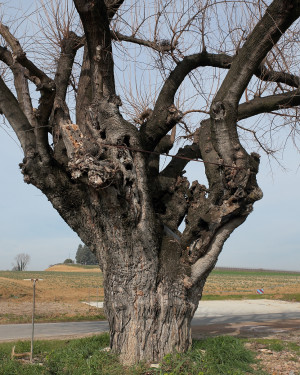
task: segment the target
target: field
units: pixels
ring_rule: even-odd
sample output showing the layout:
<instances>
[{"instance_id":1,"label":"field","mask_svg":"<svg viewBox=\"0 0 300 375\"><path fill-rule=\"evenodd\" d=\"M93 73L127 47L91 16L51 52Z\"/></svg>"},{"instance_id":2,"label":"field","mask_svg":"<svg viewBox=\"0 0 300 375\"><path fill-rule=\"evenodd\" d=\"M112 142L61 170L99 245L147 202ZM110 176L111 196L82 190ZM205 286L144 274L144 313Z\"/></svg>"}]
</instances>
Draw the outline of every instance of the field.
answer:
<instances>
[{"instance_id":1,"label":"field","mask_svg":"<svg viewBox=\"0 0 300 375\"><path fill-rule=\"evenodd\" d=\"M248 299L259 298L263 297L257 294L257 289L264 289L263 298L278 299L290 301L296 301L300 302L300 273L275 272L269 271L227 270L215 270L210 275L204 288L203 299L235 299L246 298Z\"/></svg>"},{"instance_id":2,"label":"field","mask_svg":"<svg viewBox=\"0 0 300 375\"><path fill-rule=\"evenodd\" d=\"M86 301L103 301L102 273L96 267L75 267L62 265L60 266L54 266L46 271L38 272L22 272L0 271L0 324L18 322L26 323L31 321L32 307L32 292L33 294L32 281L23 279L30 279L34 278L43 279L36 283L36 321L59 321L78 320L82 319L89 320L104 318L102 309L93 308L81 302Z\"/></svg>"},{"instance_id":3,"label":"field","mask_svg":"<svg viewBox=\"0 0 300 375\"><path fill-rule=\"evenodd\" d=\"M81 302L86 301L103 301L103 291L102 274L99 269L92 266L56 265L43 272L24 272L0 271L0 324L23 322L30 322L32 310L32 284L30 280L23 280L34 278L43 279L36 283L36 321L56 321L104 319L102 309L93 308ZM222 299L263 298L280 299L292 301L300 301L300 273L286 273L254 271L215 270L209 277L203 293L203 299ZM262 297L257 294L255 290L263 288L265 293Z\"/></svg>"}]
</instances>

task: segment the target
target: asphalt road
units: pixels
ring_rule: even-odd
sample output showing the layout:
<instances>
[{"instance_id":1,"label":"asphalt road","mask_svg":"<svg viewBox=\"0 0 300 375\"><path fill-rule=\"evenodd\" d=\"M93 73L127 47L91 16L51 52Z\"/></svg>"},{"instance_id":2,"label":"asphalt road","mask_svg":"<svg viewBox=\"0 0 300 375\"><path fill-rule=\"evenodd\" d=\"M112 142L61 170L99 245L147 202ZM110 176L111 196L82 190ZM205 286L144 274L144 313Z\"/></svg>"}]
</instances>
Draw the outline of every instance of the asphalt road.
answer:
<instances>
[{"instance_id":1,"label":"asphalt road","mask_svg":"<svg viewBox=\"0 0 300 375\"><path fill-rule=\"evenodd\" d=\"M108 331L108 323L105 321L86 321L82 322L72 322L50 323L36 323L34 327L34 337L41 339L54 337L58 337L79 336L92 333L99 333L103 332ZM32 329L32 324L9 324L7 325L0 325L0 341L7 341L21 339L31 339Z\"/></svg>"},{"instance_id":2,"label":"asphalt road","mask_svg":"<svg viewBox=\"0 0 300 375\"><path fill-rule=\"evenodd\" d=\"M192 322L194 330L198 327L205 327L209 325L239 324L245 322L264 322L275 321L279 322L300 319L300 303L292 303L280 301L262 300L248 300L244 301L203 301L201 302ZM80 336L108 331L108 323L105 321L87 321L83 322L42 323L35 324L35 338L44 339L42 338ZM32 326L29 324L12 324L8 325L0 325L0 341L7 341L19 339L30 339Z\"/></svg>"}]
</instances>

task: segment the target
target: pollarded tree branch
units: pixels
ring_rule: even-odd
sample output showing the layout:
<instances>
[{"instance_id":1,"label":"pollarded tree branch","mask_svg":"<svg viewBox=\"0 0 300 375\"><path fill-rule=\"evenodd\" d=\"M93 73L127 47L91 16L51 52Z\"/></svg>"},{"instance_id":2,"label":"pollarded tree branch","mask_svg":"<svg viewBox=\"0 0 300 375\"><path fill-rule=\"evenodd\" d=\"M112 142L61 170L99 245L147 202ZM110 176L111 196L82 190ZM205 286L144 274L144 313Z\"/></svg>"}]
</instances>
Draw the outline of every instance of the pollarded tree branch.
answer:
<instances>
[{"instance_id":1,"label":"pollarded tree branch","mask_svg":"<svg viewBox=\"0 0 300 375\"><path fill-rule=\"evenodd\" d=\"M215 102L221 101L225 98L238 104L238 102L252 77L259 68L261 63L267 54L273 47L284 33L300 15L300 5L299 1L288 0L284 1L280 0L274 0L270 6L266 10L265 14L255 27L234 59L229 71L224 80L215 98Z\"/></svg>"},{"instance_id":2,"label":"pollarded tree branch","mask_svg":"<svg viewBox=\"0 0 300 375\"><path fill-rule=\"evenodd\" d=\"M19 140L23 150L25 156L30 157L34 155L35 151L35 140L34 129L31 125L23 112L20 107L18 102L15 97L5 84L0 76L0 109L1 113L5 116L11 125Z\"/></svg>"},{"instance_id":3,"label":"pollarded tree branch","mask_svg":"<svg viewBox=\"0 0 300 375\"><path fill-rule=\"evenodd\" d=\"M218 229L213 238L205 255L199 259L192 265L191 270L191 276L190 278L191 284L195 284L213 269L218 259L220 253L226 240L228 239L232 232L246 220L246 217L241 216L229 221Z\"/></svg>"},{"instance_id":4,"label":"pollarded tree branch","mask_svg":"<svg viewBox=\"0 0 300 375\"><path fill-rule=\"evenodd\" d=\"M300 85L300 77L289 73L284 72L280 72L269 69L263 65L260 65L255 74L258 78L264 81L274 82L279 83L283 83L289 86L294 87L299 87Z\"/></svg>"},{"instance_id":5,"label":"pollarded tree branch","mask_svg":"<svg viewBox=\"0 0 300 375\"><path fill-rule=\"evenodd\" d=\"M211 106L211 123L212 135L214 146L220 157L228 164L234 163L238 156L240 167L247 169L249 160L246 152L242 149L236 128L238 103L248 84L267 54L278 41L283 34L299 16L300 12L300 5L299 1L285 0L287 1L274 0L258 23L248 37L245 43L232 62L230 69L215 97Z\"/></svg>"},{"instance_id":6,"label":"pollarded tree branch","mask_svg":"<svg viewBox=\"0 0 300 375\"><path fill-rule=\"evenodd\" d=\"M74 0L75 6L80 16L83 26L86 38L91 68L91 74L93 93L94 99L101 99L104 97L109 98L115 95L115 83L114 78L112 50L109 23L109 19L106 6L104 0L84 1L86 0Z\"/></svg>"},{"instance_id":7,"label":"pollarded tree branch","mask_svg":"<svg viewBox=\"0 0 300 375\"><path fill-rule=\"evenodd\" d=\"M257 97L252 100L248 102L243 103L238 106L238 120L240 120L254 116L259 114L287 108L291 108L300 105L300 90L294 90L287 93L274 95L263 97Z\"/></svg>"},{"instance_id":8,"label":"pollarded tree branch","mask_svg":"<svg viewBox=\"0 0 300 375\"><path fill-rule=\"evenodd\" d=\"M76 101L76 120L80 127L84 125L85 112L84 108L88 108L92 101L92 90L91 86L90 67L89 55L88 53L87 46L85 43L84 49L80 75L78 86L77 96Z\"/></svg>"},{"instance_id":9,"label":"pollarded tree branch","mask_svg":"<svg viewBox=\"0 0 300 375\"><path fill-rule=\"evenodd\" d=\"M40 97L38 110L33 109L27 78L29 75L28 70L16 61L14 61L12 54L6 48L0 47L0 59L8 65L12 72L14 77L14 84L16 91L20 108L27 118L32 127L34 127L34 131L36 138L36 147L41 156L44 160L49 159L49 147L48 142L47 129L45 125L51 112L53 101L53 92L49 92L48 90L41 90L41 97ZM47 116L43 116L46 111Z\"/></svg>"},{"instance_id":10,"label":"pollarded tree branch","mask_svg":"<svg viewBox=\"0 0 300 375\"><path fill-rule=\"evenodd\" d=\"M34 126L35 140L35 146L41 157L45 160L49 160L49 149L47 131L45 125L51 112L55 89L54 81L50 79L47 75L28 59L19 42L10 32L7 26L0 23L0 32L3 37L11 48L12 52L11 59L6 52L2 49L3 60L10 68L14 75L15 81L15 85L20 105L23 111L31 125ZM41 93L38 110L34 113L30 96L27 79L33 82ZM29 148L22 145L25 154L26 153L25 149ZM29 132L33 135L33 128ZM18 135L21 142L22 135ZM18 117L22 117L21 113Z\"/></svg>"},{"instance_id":11,"label":"pollarded tree branch","mask_svg":"<svg viewBox=\"0 0 300 375\"><path fill-rule=\"evenodd\" d=\"M182 148L180 148L176 154L179 158L175 157L171 160L169 164L160 172L160 177L174 178L180 175L186 166L190 161L190 159L197 159L201 158L201 153L198 145L194 143L194 144L190 145L187 145Z\"/></svg>"},{"instance_id":12,"label":"pollarded tree branch","mask_svg":"<svg viewBox=\"0 0 300 375\"><path fill-rule=\"evenodd\" d=\"M13 55L13 59L18 62L26 68L28 69L29 74L28 79L32 80L36 85L38 90L44 89L51 91L55 89L54 83L48 76L26 57L26 53L23 50L19 42L10 32L7 26L0 23L0 33L9 45L11 47Z\"/></svg>"},{"instance_id":13,"label":"pollarded tree branch","mask_svg":"<svg viewBox=\"0 0 300 375\"><path fill-rule=\"evenodd\" d=\"M32 104L27 80L25 77L25 68L20 64L14 61L13 57L10 51L3 47L0 47L0 58L11 70L13 74L14 78L14 84L20 106L27 118L31 125L34 126L34 118Z\"/></svg>"},{"instance_id":14,"label":"pollarded tree branch","mask_svg":"<svg viewBox=\"0 0 300 375\"><path fill-rule=\"evenodd\" d=\"M172 159L165 169L156 178L156 175L152 185L153 189L152 196L153 201L156 206L156 210L164 224L165 224L174 231L177 231L177 229L187 212L189 203L187 198L189 193L189 183L185 176L183 178L183 168L187 165L191 158L197 158L201 157L199 148L197 144L192 144L179 149L178 153Z\"/></svg>"},{"instance_id":15,"label":"pollarded tree branch","mask_svg":"<svg viewBox=\"0 0 300 375\"><path fill-rule=\"evenodd\" d=\"M75 56L78 48L81 44L81 38L77 36L72 30L68 35L68 38L63 38L61 45L61 50L58 62L54 81L56 85L56 94L55 96L56 100L64 101L66 97L67 88L68 88L73 65Z\"/></svg>"},{"instance_id":16,"label":"pollarded tree branch","mask_svg":"<svg viewBox=\"0 0 300 375\"><path fill-rule=\"evenodd\" d=\"M175 123L167 121L171 109L173 105L174 97L179 87L187 75L196 68L202 66L209 66L223 68L227 68L231 65L232 58L225 54L209 54L205 52L185 57L175 68L171 73L165 82L161 90L157 100L152 114L150 118L141 128L141 133L144 140L144 146L149 150L153 150L163 136L167 134L169 130L171 130Z\"/></svg>"}]
</instances>

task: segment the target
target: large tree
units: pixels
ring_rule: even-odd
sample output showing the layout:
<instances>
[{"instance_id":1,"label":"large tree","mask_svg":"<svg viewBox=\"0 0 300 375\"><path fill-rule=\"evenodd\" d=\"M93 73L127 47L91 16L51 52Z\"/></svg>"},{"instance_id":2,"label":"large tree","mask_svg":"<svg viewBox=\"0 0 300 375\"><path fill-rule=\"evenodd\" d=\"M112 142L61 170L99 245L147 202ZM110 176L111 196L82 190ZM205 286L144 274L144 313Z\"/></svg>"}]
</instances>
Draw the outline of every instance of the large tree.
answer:
<instances>
[{"instance_id":1,"label":"large tree","mask_svg":"<svg viewBox=\"0 0 300 375\"><path fill-rule=\"evenodd\" d=\"M200 300L206 279L216 263L224 243L233 231L244 222L262 193L256 181L260 155L247 152L241 138L250 133L264 152L271 153L257 127L250 127L258 122L251 117L261 114L280 115L279 120L265 118L269 133L280 126L280 121L295 130L298 111L288 112L300 104L299 79L293 72L297 58L295 24L300 12L299 0L250 1L181 1L177 0L148 2L124 0L73 0L76 9L71 9L71 0L64 8L61 2L53 0L51 5L43 5L44 15L40 20L40 32L35 25L35 47L26 54L26 34L20 38L1 22L2 44L0 58L5 66L0 83L0 109L19 139L24 155L21 169L26 183L32 184L42 191L62 217L96 255L104 276L105 308L109 322L112 348L127 363L143 360L156 361L175 349L181 351L188 349L191 343L191 320ZM184 175L184 168L192 158L203 162L207 179L206 186L195 181L191 185ZM161 164L162 155L174 148L176 154L166 166ZM143 88L146 72L151 72L151 81ZM176 130L182 142L174 143ZM181 232L178 228L183 221L185 225ZM134 67L136 76L130 75Z\"/></svg>"}]
</instances>

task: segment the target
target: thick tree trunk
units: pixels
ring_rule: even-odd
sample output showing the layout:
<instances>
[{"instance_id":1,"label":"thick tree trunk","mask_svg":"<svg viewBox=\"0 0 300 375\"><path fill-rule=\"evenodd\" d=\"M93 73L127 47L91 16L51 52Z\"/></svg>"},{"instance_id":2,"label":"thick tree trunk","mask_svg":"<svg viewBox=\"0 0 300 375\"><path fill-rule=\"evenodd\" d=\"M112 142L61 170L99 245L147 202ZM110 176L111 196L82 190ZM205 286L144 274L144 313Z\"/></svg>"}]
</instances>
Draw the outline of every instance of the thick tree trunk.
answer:
<instances>
[{"instance_id":1,"label":"thick tree trunk","mask_svg":"<svg viewBox=\"0 0 300 375\"><path fill-rule=\"evenodd\" d=\"M114 297L118 293L113 293L112 288L108 288L111 293L109 296L106 290L106 310L110 326L111 342L111 346L114 352L121 354L121 360L126 364L131 364L141 360L156 362L162 359L164 355L172 352L175 350L181 352L185 351L190 347L191 341L191 334L190 323L194 312L195 306L187 300L187 297L174 292L172 286L160 285L155 288L155 279L151 278L154 286L151 290L143 289L139 284L135 288L135 296L129 294L124 290L123 298ZM122 290L122 286L116 287L117 291ZM127 295L127 303L122 303Z\"/></svg>"},{"instance_id":2,"label":"thick tree trunk","mask_svg":"<svg viewBox=\"0 0 300 375\"><path fill-rule=\"evenodd\" d=\"M126 364L131 364L142 360L156 362L162 359L165 354L175 351L184 352L191 346L191 331L190 324L199 300L199 298L186 289L183 282L182 267L170 257L166 259L168 251L179 249L171 238L164 237L161 249L154 247L156 241L144 237L143 233L135 230L126 240L122 239L123 247L115 247L116 243L111 244L108 250L105 264L101 261L104 272L105 308L109 322L111 339L111 347L113 351L121 355L121 360ZM146 243L144 248L140 245L145 239Z\"/></svg>"}]
</instances>

